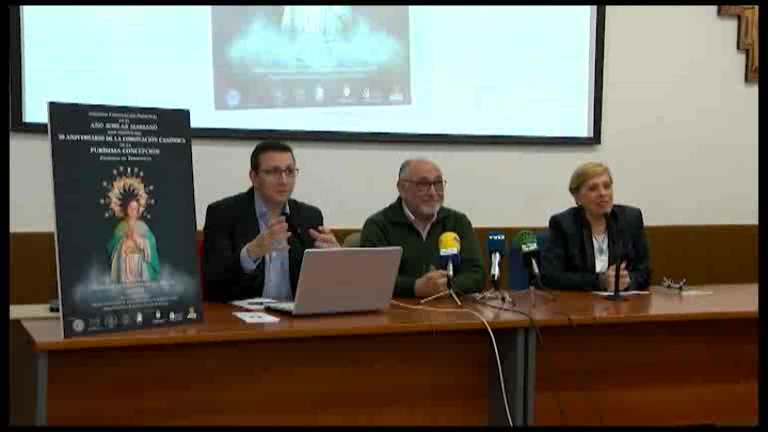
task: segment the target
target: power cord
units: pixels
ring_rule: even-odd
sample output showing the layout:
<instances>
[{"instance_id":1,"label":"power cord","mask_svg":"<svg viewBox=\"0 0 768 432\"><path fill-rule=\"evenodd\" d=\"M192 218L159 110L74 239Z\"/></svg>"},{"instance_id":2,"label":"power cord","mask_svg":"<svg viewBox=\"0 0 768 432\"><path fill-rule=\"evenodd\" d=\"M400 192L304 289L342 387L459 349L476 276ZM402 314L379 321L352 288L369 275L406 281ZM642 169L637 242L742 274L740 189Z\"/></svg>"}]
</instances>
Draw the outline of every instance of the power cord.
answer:
<instances>
[{"instance_id":1,"label":"power cord","mask_svg":"<svg viewBox=\"0 0 768 432\"><path fill-rule=\"evenodd\" d=\"M511 416L505 388L499 353L494 335L490 326L486 320L478 313L470 309L444 308L436 308L432 307L411 305L399 302L395 300L391 300L391 303L405 308L421 310L427 310L445 312L459 312L470 313L478 317L484 324L490 336L496 358L503 399L508 423L511 428L514 428Z\"/></svg>"},{"instance_id":2,"label":"power cord","mask_svg":"<svg viewBox=\"0 0 768 432\"><path fill-rule=\"evenodd\" d=\"M537 336L537 344L543 347L543 338L534 318L528 313L516 308L510 308L496 305L486 302L475 299L472 300L476 303L488 307L501 310L513 312L526 316L529 320L530 325L533 327ZM564 411L561 403L558 396L556 392L556 399L558 406L560 412L561 418L564 418Z\"/></svg>"},{"instance_id":3,"label":"power cord","mask_svg":"<svg viewBox=\"0 0 768 432\"><path fill-rule=\"evenodd\" d=\"M473 299L474 302L484 306L517 313L526 316L537 335L537 341L538 345L543 346L543 339L540 330L533 317L526 312L517 308L511 308L492 304L475 299ZM565 414L562 402L560 398L559 392L555 391L554 395L556 402L562 420L564 423ZM566 317L571 327L575 327L575 323L569 313L557 311L552 311L555 313ZM549 364L550 368L552 368L552 359L547 356L545 361ZM600 417L600 424L603 425L601 413L597 412ZM557 297L553 295L553 296L556 301Z\"/></svg>"},{"instance_id":4,"label":"power cord","mask_svg":"<svg viewBox=\"0 0 768 432\"><path fill-rule=\"evenodd\" d=\"M528 313L516 308L510 308L502 306L494 305L494 304L479 300L475 298L472 298L473 302L484 306L501 310L513 312L526 316L528 319L530 324L534 329L537 335L537 343L541 345L543 341L540 331L533 317Z\"/></svg>"}]
</instances>

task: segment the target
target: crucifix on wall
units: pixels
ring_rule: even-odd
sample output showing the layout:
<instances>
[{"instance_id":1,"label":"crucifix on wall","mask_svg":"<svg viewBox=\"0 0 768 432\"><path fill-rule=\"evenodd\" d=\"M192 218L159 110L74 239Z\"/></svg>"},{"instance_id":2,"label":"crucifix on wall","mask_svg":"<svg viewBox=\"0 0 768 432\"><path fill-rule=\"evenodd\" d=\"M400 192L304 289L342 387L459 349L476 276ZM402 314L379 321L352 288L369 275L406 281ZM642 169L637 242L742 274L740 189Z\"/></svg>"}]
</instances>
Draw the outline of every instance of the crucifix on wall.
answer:
<instances>
[{"instance_id":1,"label":"crucifix on wall","mask_svg":"<svg viewBox=\"0 0 768 432\"><path fill-rule=\"evenodd\" d=\"M746 50L746 71L745 78L747 82L758 82L758 45L759 35L758 30L759 6L726 5L724 6L719 6L719 15L738 16L738 50Z\"/></svg>"}]
</instances>

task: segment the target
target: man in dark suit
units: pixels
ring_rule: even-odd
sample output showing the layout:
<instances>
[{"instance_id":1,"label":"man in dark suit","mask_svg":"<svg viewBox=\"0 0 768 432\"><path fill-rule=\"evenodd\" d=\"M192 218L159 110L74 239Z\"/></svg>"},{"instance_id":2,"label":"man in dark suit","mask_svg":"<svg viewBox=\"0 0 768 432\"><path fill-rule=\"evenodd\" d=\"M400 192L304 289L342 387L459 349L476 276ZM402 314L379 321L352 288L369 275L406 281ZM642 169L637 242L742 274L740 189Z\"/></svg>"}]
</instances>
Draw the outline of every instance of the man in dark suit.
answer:
<instances>
[{"instance_id":1,"label":"man in dark suit","mask_svg":"<svg viewBox=\"0 0 768 432\"><path fill-rule=\"evenodd\" d=\"M331 248L340 246L332 232L323 226L322 212L316 207L291 198L298 173L293 152L290 146L278 141L265 141L258 144L251 154L249 175L252 185L247 191L218 201L208 206L204 229L203 258L203 273L205 280L205 297L207 301L225 302L252 297L264 297L291 302L295 296L304 250L308 248Z\"/></svg>"}]
</instances>

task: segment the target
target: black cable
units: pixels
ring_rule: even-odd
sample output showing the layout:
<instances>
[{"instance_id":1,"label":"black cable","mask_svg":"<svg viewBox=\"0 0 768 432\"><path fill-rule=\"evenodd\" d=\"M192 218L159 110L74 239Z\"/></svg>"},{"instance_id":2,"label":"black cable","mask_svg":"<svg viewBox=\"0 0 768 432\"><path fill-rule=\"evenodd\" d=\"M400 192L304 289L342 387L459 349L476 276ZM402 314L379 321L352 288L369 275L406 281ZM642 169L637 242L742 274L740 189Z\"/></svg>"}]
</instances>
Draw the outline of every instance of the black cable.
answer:
<instances>
[{"instance_id":1,"label":"black cable","mask_svg":"<svg viewBox=\"0 0 768 432\"><path fill-rule=\"evenodd\" d=\"M593 402L591 405L592 405L594 410L597 412L600 426L604 426L605 424L602 416L602 412L597 403L596 405L593 400Z\"/></svg>"},{"instance_id":2,"label":"black cable","mask_svg":"<svg viewBox=\"0 0 768 432\"><path fill-rule=\"evenodd\" d=\"M534 279L535 283L534 286L538 289L547 294L551 296L553 303L559 299L559 294L552 290L544 286L544 285L539 274L535 274ZM552 311L554 314L561 315L566 317L571 327L575 327L575 323L570 315L566 313L558 311Z\"/></svg>"},{"instance_id":3,"label":"black cable","mask_svg":"<svg viewBox=\"0 0 768 432\"><path fill-rule=\"evenodd\" d=\"M602 413L598 405L590 398L590 404L593 409L597 413L599 420L600 426L605 425L602 417ZM559 396L559 392L555 391L555 398L557 402L561 417L561 419L565 420L564 410ZM567 318L571 328L575 328L576 325L572 318L570 314L564 312L556 311L551 311L556 314L563 315ZM585 393L582 388L582 393L587 394L586 391ZM548 366L552 367L551 362Z\"/></svg>"},{"instance_id":4,"label":"black cable","mask_svg":"<svg viewBox=\"0 0 768 432\"><path fill-rule=\"evenodd\" d=\"M560 413L560 418L563 423L565 423L565 410L563 407L563 402L560 398L560 392L555 390L555 402L557 405L557 409ZM576 327L576 323L568 312L551 311L553 314L565 316L568 320L568 324L572 327ZM530 317L531 323L535 326L533 318L525 312L518 310L513 311ZM549 365L550 369L554 369L552 362L552 357L546 356L546 361ZM552 301L556 301L559 296L553 292L549 292L552 297ZM547 288L544 288L544 285L540 283L541 289L544 291L551 291ZM541 332L535 327L537 330L538 337L541 338ZM544 341L541 341L540 345L544 345ZM603 424L602 419L599 424ZM486 306L495 307L492 305L488 305Z\"/></svg>"},{"instance_id":5,"label":"black cable","mask_svg":"<svg viewBox=\"0 0 768 432\"><path fill-rule=\"evenodd\" d=\"M575 327L576 325L571 316L571 315L565 312L557 311L550 311L554 314L564 316L566 317L570 326L571 327Z\"/></svg>"},{"instance_id":6,"label":"black cable","mask_svg":"<svg viewBox=\"0 0 768 432\"><path fill-rule=\"evenodd\" d=\"M534 327L537 334L538 342L543 347L543 340L539 329L531 315L519 309L512 309L494 305L485 302L475 301L489 307L515 312L524 315L528 317L530 322ZM565 413L561 398L560 397L559 391L555 391L554 395L557 407L561 417L561 421L565 424ZM570 315L564 312L554 311L555 313L566 316L571 327L575 327L575 323ZM543 361L549 364L550 369L553 369L552 359L548 356L541 356L547 358ZM540 355L544 351L539 351ZM603 424L601 419L601 425Z\"/></svg>"},{"instance_id":7,"label":"black cable","mask_svg":"<svg viewBox=\"0 0 768 432\"><path fill-rule=\"evenodd\" d=\"M510 308L499 306L472 298L473 302L489 307L502 310L514 312L526 316L529 320L530 324L534 329L537 335L537 341L539 344L543 344L543 339L539 330L538 326L535 321L533 317L529 314L521 310L514 308Z\"/></svg>"},{"instance_id":8,"label":"black cable","mask_svg":"<svg viewBox=\"0 0 768 432\"><path fill-rule=\"evenodd\" d=\"M536 275L536 281L538 282L539 288L553 296L553 301L558 300L559 296L553 292L546 288L541 280L540 275ZM555 398L558 406L563 423L565 418L564 414L564 410L559 396L559 392L555 391ZM575 328L576 325L571 316L571 315L565 312L555 311L551 311L554 313L559 315L563 315L567 318L571 328ZM591 404L593 411L597 412L599 420L601 426L604 425L601 409L596 405L593 400ZM584 392L582 388L582 393L587 394L587 392ZM548 366L552 367L551 362Z\"/></svg>"},{"instance_id":9,"label":"black cable","mask_svg":"<svg viewBox=\"0 0 768 432\"><path fill-rule=\"evenodd\" d=\"M534 329L537 335L537 342L539 346L543 346L543 339L539 328L534 319L531 315L524 311L516 308L512 308L496 305L482 301L473 298L472 300L476 303L493 308L518 313L525 316L529 319L530 324ZM558 391L554 391L554 395L556 402L562 421L565 422L565 411ZM558 311L552 311L553 313L565 316L572 328L577 327L570 314ZM601 411L596 409L601 426L604 424ZM548 357L544 361L548 363L549 367L553 369L552 359ZM595 408L595 404L591 404L594 408ZM554 298L556 301L557 297Z\"/></svg>"},{"instance_id":10,"label":"black cable","mask_svg":"<svg viewBox=\"0 0 768 432\"><path fill-rule=\"evenodd\" d=\"M531 315L523 311L516 308L509 308L495 305L485 302L474 300L475 302L492 308L514 312L521 314L529 318L530 323L536 332L539 345L543 346L543 339L539 329ZM563 424L565 421L565 414L563 405L558 391L555 391L555 399ZM549 368L553 367L551 358L547 356L545 362L549 363ZM569 322L572 322L569 315L565 314L569 318ZM539 352L543 354L543 351ZM536 397L533 394L532 397Z\"/></svg>"}]
</instances>

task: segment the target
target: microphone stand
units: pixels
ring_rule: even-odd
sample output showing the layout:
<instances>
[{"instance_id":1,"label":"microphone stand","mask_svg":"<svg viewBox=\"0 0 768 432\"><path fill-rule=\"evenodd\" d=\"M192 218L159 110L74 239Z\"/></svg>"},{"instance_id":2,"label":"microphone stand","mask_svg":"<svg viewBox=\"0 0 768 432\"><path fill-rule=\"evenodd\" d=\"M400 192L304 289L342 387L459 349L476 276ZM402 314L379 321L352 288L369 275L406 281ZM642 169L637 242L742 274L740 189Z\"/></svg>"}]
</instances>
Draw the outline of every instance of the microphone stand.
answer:
<instances>
[{"instance_id":1,"label":"microphone stand","mask_svg":"<svg viewBox=\"0 0 768 432\"><path fill-rule=\"evenodd\" d=\"M623 249L623 245L620 240L622 239L616 234L617 237L616 246L618 250L617 256L618 260L615 264L614 290L612 294L604 297L608 300L613 301L623 301L627 300L626 296L621 295L620 286L621 265L623 261L624 250ZM606 215L606 228L610 228L610 218Z\"/></svg>"},{"instance_id":2,"label":"microphone stand","mask_svg":"<svg viewBox=\"0 0 768 432\"><path fill-rule=\"evenodd\" d=\"M621 266L623 259L624 252L618 225L614 225L608 214L605 215L606 223L606 229L610 237L612 231L616 238L617 255L618 259L615 265L614 292L604 298L611 301L624 301L628 299L621 294L619 284L620 284Z\"/></svg>"},{"instance_id":3,"label":"microphone stand","mask_svg":"<svg viewBox=\"0 0 768 432\"><path fill-rule=\"evenodd\" d=\"M626 301L627 297L621 294L619 287L621 270L620 269L621 263L624 261L621 259L619 259L617 265L616 263L616 268L614 282L614 289L613 293L609 295L604 297L605 299L613 301Z\"/></svg>"},{"instance_id":4,"label":"microphone stand","mask_svg":"<svg viewBox=\"0 0 768 432\"><path fill-rule=\"evenodd\" d=\"M453 288L453 268L452 261L449 260L447 266L448 277L447 280L448 289L447 290L423 299L418 303L423 304L428 302L442 297L446 295L450 295L457 304L458 306L462 306L462 304L455 292Z\"/></svg>"},{"instance_id":5,"label":"microphone stand","mask_svg":"<svg viewBox=\"0 0 768 432\"><path fill-rule=\"evenodd\" d=\"M546 296L548 299L553 300L554 296L550 293L536 288L536 285L543 287L541 280L539 271L538 266L534 257L531 257L532 268L534 276L534 283L529 285L529 289L526 291L529 296L531 307L535 307L536 303L536 295L538 294ZM523 294L527 293L523 291L520 293L515 294Z\"/></svg>"},{"instance_id":6,"label":"microphone stand","mask_svg":"<svg viewBox=\"0 0 768 432\"><path fill-rule=\"evenodd\" d=\"M484 300L490 298L490 300L500 300L502 303L511 302L514 307L516 304L509 292L501 289L500 284L500 278L497 271L496 274L492 273L491 280L491 289L486 290L483 292L475 295L477 300ZM498 269L499 263L499 256L495 254L491 254L491 269Z\"/></svg>"}]
</instances>

